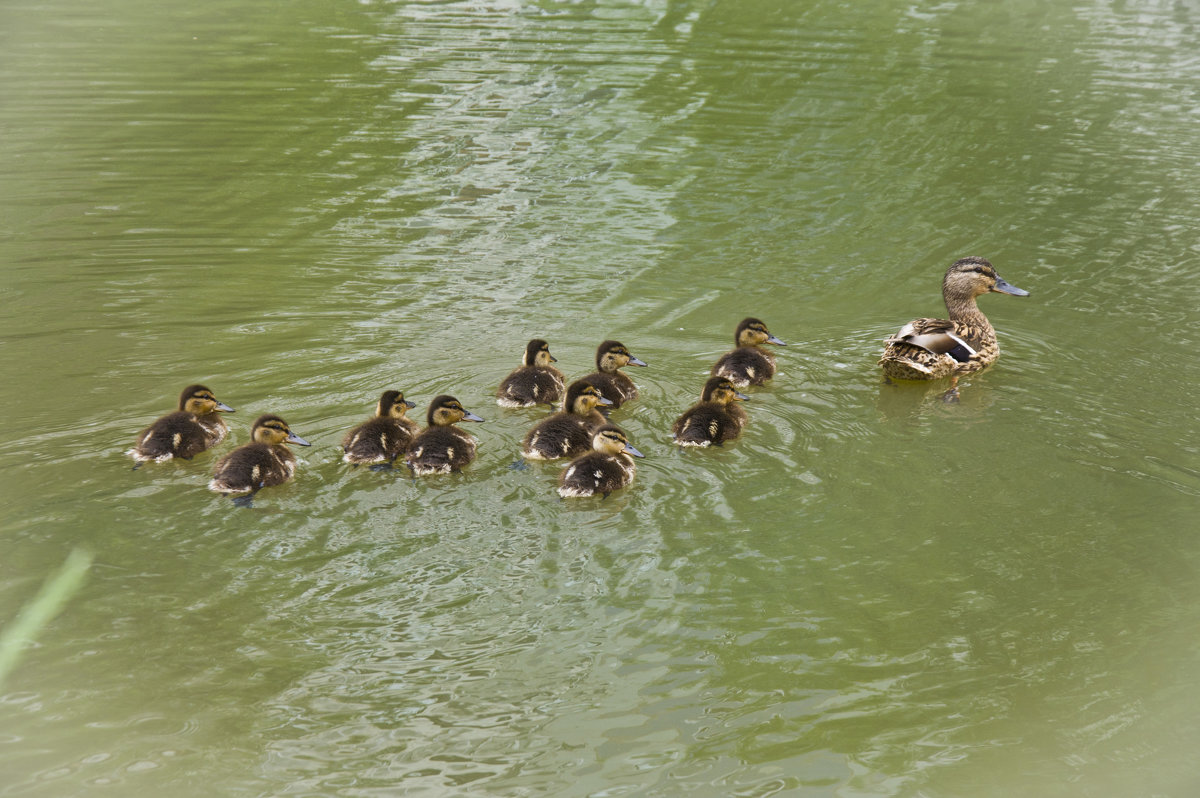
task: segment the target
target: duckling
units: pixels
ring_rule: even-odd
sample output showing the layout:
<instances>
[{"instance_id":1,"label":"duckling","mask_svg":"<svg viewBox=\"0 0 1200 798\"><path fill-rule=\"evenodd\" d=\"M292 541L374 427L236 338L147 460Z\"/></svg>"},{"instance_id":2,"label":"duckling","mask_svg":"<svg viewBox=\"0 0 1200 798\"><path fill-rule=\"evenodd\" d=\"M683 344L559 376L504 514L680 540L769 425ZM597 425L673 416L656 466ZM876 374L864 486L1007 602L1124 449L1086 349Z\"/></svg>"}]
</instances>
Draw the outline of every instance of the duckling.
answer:
<instances>
[{"instance_id":1,"label":"duckling","mask_svg":"<svg viewBox=\"0 0 1200 798\"><path fill-rule=\"evenodd\" d=\"M911 321L886 340L879 363L886 377L907 380L931 380L975 372L993 363L1000 355L994 328L977 306L976 298L986 293L995 292L1018 296L1029 296L1028 292L1013 286L999 277L991 263L982 257L966 257L950 265L943 279L943 296L950 320L922 318ZM956 397L947 395L947 402Z\"/></svg>"},{"instance_id":2,"label":"duckling","mask_svg":"<svg viewBox=\"0 0 1200 798\"><path fill-rule=\"evenodd\" d=\"M765 343L786 346L784 342L769 332L765 323L756 318L748 317L739 323L735 331L736 348L722 356L714 365L710 371L713 376L727 377L736 387L745 387L749 385L761 385L775 374L775 355L760 346Z\"/></svg>"},{"instance_id":3,"label":"duckling","mask_svg":"<svg viewBox=\"0 0 1200 798\"><path fill-rule=\"evenodd\" d=\"M642 453L629 444L624 432L614 425L606 424L595 430L592 441L593 451L574 459L560 475L558 493L564 498L592 496L600 492L605 498L614 490L626 487L632 483L635 473L635 464L630 456L643 457Z\"/></svg>"},{"instance_id":4,"label":"duckling","mask_svg":"<svg viewBox=\"0 0 1200 798\"><path fill-rule=\"evenodd\" d=\"M360 464L373 464L382 468L391 468L396 457L406 451L419 430L419 425L405 416L408 409L417 406L413 402L406 400L402 392L395 390L383 391L377 406L376 415L347 433L342 443L345 462L356 466Z\"/></svg>"},{"instance_id":5,"label":"duckling","mask_svg":"<svg viewBox=\"0 0 1200 798\"><path fill-rule=\"evenodd\" d=\"M483 422L482 418L466 410L454 396L440 395L433 400L428 409L427 418L428 425L410 444L405 460L415 475L442 474L457 471L475 459L476 441L471 435L452 425L460 421Z\"/></svg>"},{"instance_id":6,"label":"duckling","mask_svg":"<svg viewBox=\"0 0 1200 798\"><path fill-rule=\"evenodd\" d=\"M612 405L612 401L604 397L596 387L584 380L576 380L567 389L561 411L547 417L530 429L523 442L522 451L524 456L531 459L551 460L566 457L575 457L591 450L593 431L607 422L605 418L596 407Z\"/></svg>"},{"instance_id":7,"label":"duckling","mask_svg":"<svg viewBox=\"0 0 1200 798\"><path fill-rule=\"evenodd\" d=\"M694 405L675 421L672 430L672 436L679 446L700 446L721 445L725 442L737 438L748 419L746 412L734 402L748 400L747 396L737 391L732 381L724 377L712 377L707 380L702 392L701 401Z\"/></svg>"},{"instance_id":8,"label":"duckling","mask_svg":"<svg viewBox=\"0 0 1200 798\"><path fill-rule=\"evenodd\" d=\"M553 406L563 398L564 378L562 372L550 365L558 360L550 354L548 343L541 339L533 339L527 344L521 365L505 378L497 390L497 404L504 407L528 407L543 403Z\"/></svg>"},{"instance_id":9,"label":"duckling","mask_svg":"<svg viewBox=\"0 0 1200 798\"><path fill-rule=\"evenodd\" d=\"M228 428L218 412L235 412L233 408L217 400L210 388L197 384L186 387L179 398L179 410L161 417L140 433L134 447L126 452L137 462L135 469L145 462L163 462L174 457L190 459L195 455L220 443L227 436Z\"/></svg>"},{"instance_id":10,"label":"duckling","mask_svg":"<svg viewBox=\"0 0 1200 798\"><path fill-rule=\"evenodd\" d=\"M632 355L624 345L614 340L607 340L600 344L596 353L597 371L580 378L596 387L604 397L610 400L613 408L618 408L625 402L637 398L638 391L633 381L618 369L628 365L646 367L647 363Z\"/></svg>"},{"instance_id":11,"label":"duckling","mask_svg":"<svg viewBox=\"0 0 1200 798\"><path fill-rule=\"evenodd\" d=\"M303 446L312 445L291 431L287 423L278 415L264 414L255 421L251 431L252 442L238 447L217 462L208 489L225 494L249 494L233 498L234 504L250 507L254 496L263 487L278 485L288 481L296 470L296 457L285 444L292 443Z\"/></svg>"}]
</instances>

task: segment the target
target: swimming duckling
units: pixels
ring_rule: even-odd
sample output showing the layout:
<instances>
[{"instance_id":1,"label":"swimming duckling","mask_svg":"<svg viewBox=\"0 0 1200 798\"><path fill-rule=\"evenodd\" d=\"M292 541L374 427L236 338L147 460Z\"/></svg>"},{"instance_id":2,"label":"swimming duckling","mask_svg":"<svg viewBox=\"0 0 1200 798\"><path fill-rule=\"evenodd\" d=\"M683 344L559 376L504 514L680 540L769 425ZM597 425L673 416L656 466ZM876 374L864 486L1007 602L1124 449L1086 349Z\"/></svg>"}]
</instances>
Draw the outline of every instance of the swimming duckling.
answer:
<instances>
[{"instance_id":1,"label":"swimming duckling","mask_svg":"<svg viewBox=\"0 0 1200 798\"><path fill-rule=\"evenodd\" d=\"M296 457L285 444L290 443L305 446L311 445L295 434L280 416L265 413L255 421L251 431L252 442L238 447L217 462L208 489L225 494L249 494L233 498L234 504L250 507L254 496L261 488L282 484L293 476L296 466Z\"/></svg>"},{"instance_id":2,"label":"swimming duckling","mask_svg":"<svg viewBox=\"0 0 1200 798\"><path fill-rule=\"evenodd\" d=\"M611 401L613 408L619 407L625 402L637 398L638 391L633 381L618 369L628 365L645 367L647 363L633 356L622 343L612 340L606 340L597 348L596 363L598 370L580 379L591 384L598 389L603 396Z\"/></svg>"},{"instance_id":3,"label":"swimming duckling","mask_svg":"<svg viewBox=\"0 0 1200 798\"><path fill-rule=\"evenodd\" d=\"M911 321L886 340L879 364L888 378L910 380L930 380L978 371L998 359L999 349L994 329L977 305L976 298L990 291L1018 296L1029 296L1028 292L1013 286L1000 278L991 263L982 257L968 257L959 260L950 266L943 279L943 296L950 320L922 318Z\"/></svg>"},{"instance_id":4,"label":"swimming duckling","mask_svg":"<svg viewBox=\"0 0 1200 798\"><path fill-rule=\"evenodd\" d=\"M749 385L760 385L775 375L775 355L760 346L765 343L784 346L784 342L769 332L764 322L751 316L739 323L735 332L736 348L722 356L714 365L711 371L712 376L726 377L737 387L745 387Z\"/></svg>"},{"instance_id":5,"label":"swimming duckling","mask_svg":"<svg viewBox=\"0 0 1200 798\"><path fill-rule=\"evenodd\" d=\"M387 390L382 394L377 406L376 415L348 432L343 441L344 461L353 465L366 464L376 464L384 468L390 468L398 455L406 451L419 430L419 425L405 416L408 409L417 406L413 402L406 400L402 392L395 390Z\"/></svg>"},{"instance_id":6,"label":"swimming duckling","mask_svg":"<svg viewBox=\"0 0 1200 798\"><path fill-rule=\"evenodd\" d=\"M186 387L180 396L178 410L161 417L140 433L134 447L127 452L137 463L136 468L144 462L163 462L174 457L189 459L224 440L229 429L218 412L235 412L233 408L217 400L210 388L197 384Z\"/></svg>"},{"instance_id":7,"label":"swimming duckling","mask_svg":"<svg viewBox=\"0 0 1200 798\"><path fill-rule=\"evenodd\" d=\"M599 492L606 497L614 490L626 487L632 483L636 471L634 462L630 456L643 457L642 453L630 445L623 431L614 425L606 424L595 431L592 442L593 450L573 460L560 476L558 492L563 498L592 496Z\"/></svg>"},{"instance_id":8,"label":"swimming duckling","mask_svg":"<svg viewBox=\"0 0 1200 798\"><path fill-rule=\"evenodd\" d=\"M563 397L564 379L562 372L550 365L558 360L550 354L548 343L541 339L532 339L528 344L523 355L522 364L505 378L497 390L497 404L504 407L527 407L542 403L556 405Z\"/></svg>"},{"instance_id":9,"label":"swimming duckling","mask_svg":"<svg viewBox=\"0 0 1200 798\"><path fill-rule=\"evenodd\" d=\"M441 474L459 470L474 459L476 450L476 441L471 435L453 426L460 421L483 422L482 418L466 410L455 397L441 394L431 402L427 415L428 425L410 444L406 459L408 465L416 475Z\"/></svg>"},{"instance_id":10,"label":"swimming duckling","mask_svg":"<svg viewBox=\"0 0 1200 798\"><path fill-rule=\"evenodd\" d=\"M674 422L671 435L679 446L700 446L721 445L725 442L737 438L748 419L746 412L734 402L749 398L737 391L731 380L724 377L712 377L707 380L702 393L701 401L690 408Z\"/></svg>"},{"instance_id":11,"label":"swimming duckling","mask_svg":"<svg viewBox=\"0 0 1200 798\"><path fill-rule=\"evenodd\" d=\"M602 396L597 388L585 380L577 380L568 386L561 410L543 419L528 432L523 442L522 451L524 456L531 459L551 460L566 457L574 457L589 451L592 445L592 437L595 430L606 423L605 417L596 409L598 405L613 405L612 401Z\"/></svg>"}]
</instances>

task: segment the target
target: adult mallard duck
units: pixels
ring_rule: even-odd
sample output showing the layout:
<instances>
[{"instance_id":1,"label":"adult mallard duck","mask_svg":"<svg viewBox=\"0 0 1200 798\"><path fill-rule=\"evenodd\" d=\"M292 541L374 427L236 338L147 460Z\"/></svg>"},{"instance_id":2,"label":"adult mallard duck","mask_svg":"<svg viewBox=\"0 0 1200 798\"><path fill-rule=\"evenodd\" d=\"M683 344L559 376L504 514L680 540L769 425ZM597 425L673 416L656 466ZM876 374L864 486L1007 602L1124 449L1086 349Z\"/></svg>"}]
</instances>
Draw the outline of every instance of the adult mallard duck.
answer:
<instances>
[{"instance_id":1,"label":"adult mallard duck","mask_svg":"<svg viewBox=\"0 0 1200 798\"><path fill-rule=\"evenodd\" d=\"M886 340L879 363L886 377L907 380L931 380L974 372L988 366L998 358L999 350L994 328L977 306L976 298L986 293L994 292L1027 297L1028 292L1013 286L1000 278L990 262L980 257L967 257L957 261L947 270L943 282L943 296L950 319L919 318L911 321Z\"/></svg>"},{"instance_id":2,"label":"adult mallard duck","mask_svg":"<svg viewBox=\"0 0 1200 798\"><path fill-rule=\"evenodd\" d=\"M504 407L527 407L539 404L555 405L562 399L564 386L564 375L550 364L558 361L550 354L548 343L541 339L533 339L528 343L523 356L522 365L510 373L503 381L497 391L497 404Z\"/></svg>"},{"instance_id":3,"label":"adult mallard duck","mask_svg":"<svg viewBox=\"0 0 1200 798\"><path fill-rule=\"evenodd\" d=\"M595 408L614 404L610 400L601 395L600 391L587 381L581 379L573 382L568 386L561 410L539 421L526 435L522 445L522 453L527 459L550 460L566 457L574 457L587 452L591 449L594 430L606 423L605 417Z\"/></svg>"},{"instance_id":4,"label":"adult mallard duck","mask_svg":"<svg viewBox=\"0 0 1200 798\"><path fill-rule=\"evenodd\" d=\"M186 387L179 397L179 409L158 419L139 434L135 446L127 452L137 463L134 468L147 461L162 462L173 458L190 459L195 455L220 443L227 435L228 429L219 412L235 412L233 408L217 400L210 388L197 384Z\"/></svg>"},{"instance_id":5,"label":"adult mallard duck","mask_svg":"<svg viewBox=\"0 0 1200 798\"><path fill-rule=\"evenodd\" d=\"M411 443L405 460L415 475L444 474L457 471L474 459L476 451L476 442L473 436L455 426L459 421L484 422L482 418L466 410L456 397L441 394L431 402L427 414L428 425Z\"/></svg>"},{"instance_id":6,"label":"adult mallard duck","mask_svg":"<svg viewBox=\"0 0 1200 798\"><path fill-rule=\"evenodd\" d=\"M398 455L406 451L419 430L419 424L406 417L407 410L416 406L413 402L406 400L402 392L395 390L384 391L377 405L376 415L349 431L342 442L344 462L354 465L371 464L385 469L390 467Z\"/></svg>"},{"instance_id":7,"label":"adult mallard duck","mask_svg":"<svg viewBox=\"0 0 1200 798\"><path fill-rule=\"evenodd\" d=\"M775 375L775 356L760 345L767 343L784 346L784 342L769 332L765 323L756 318L748 317L739 323L735 330L735 340L736 348L722 356L711 369L712 376L728 378L737 387L745 387L749 385L760 385Z\"/></svg>"},{"instance_id":8,"label":"adult mallard duck","mask_svg":"<svg viewBox=\"0 0 1200 798\"><path fill-rule=\"evenodd\" d=\"M624 345L614 340L607 340L600 344L596 353L597 371L580 378L598 389L603 397L611 401L613 409L619 407L625 402L635 399L639 394L633 380L619 370L628 365L646 367L647 363L632 355Z\"/></svg>"},{"instance_id":9,"label":"adult mallard duck","mask_svg":"<svg viewBox=\"0 0 1200 798\"><path fill-rule=\"evenodd\" d=\"M674 422L672 433L675 443L681 446L702 446L719 445L738 437L747 420L747 413L734 403L749 398L737 391L732 381L725 377L711 377L705 384L700 401L689 409Z\"/></svg>"},{"instance_id":10,"label":"adult mallard duck","mask_svg":"<svg viewBox=\"0 0 1200 798\"><path fill-rule=\"evenodd\" d=\"M305 446L311 445L291 431L287 423L278 415L264 414L256 420L251 431L252 442L236 448L216 463L213 477L208 486L210 490L225 494L249 494L233 498L237 505L249 507L255 494L262 488L282 484L293 476L296 466L296 457L285 444L290 443Z\"/></svg>"},{"instance_id":11,"label":"adult mallard duck","mask_svg":"<svg viewBox=\"0 0 1200 798\"><path fill-rule=\"evenodd\" d=\"M595 430L592 440L593 451L576 458L560 475L558 492L563 498L586 497L599 493L606 497L614 490L626 487L632 483L636 469L632 456L643 457L642 453L629 444L626 436L620 428L607 424Z\"/></svg>"}]
</instances>

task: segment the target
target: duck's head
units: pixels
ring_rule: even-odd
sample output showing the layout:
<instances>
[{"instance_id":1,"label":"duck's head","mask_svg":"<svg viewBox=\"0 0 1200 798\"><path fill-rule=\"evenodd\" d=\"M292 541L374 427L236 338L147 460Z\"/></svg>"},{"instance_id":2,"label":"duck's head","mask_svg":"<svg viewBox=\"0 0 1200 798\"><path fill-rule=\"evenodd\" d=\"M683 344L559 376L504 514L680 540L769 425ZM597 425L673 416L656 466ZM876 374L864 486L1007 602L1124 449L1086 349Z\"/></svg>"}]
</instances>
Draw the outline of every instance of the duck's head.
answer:
<instances>
[{"instance_id":1,"label":"duck's head","mask_svg":"<svg viewBox=\"0 0 1200 798\"><path fill-rule=\"evenodd\" d=\"M607 340L599 345L596 355L596 364L599 371L607 373L612 373L627 365L640 366L648 366L645 362L632 355L624 345L617 341Z\"/></svg>"},{"instance_id":2,"label":"duck's head","mask_svg":"<svg viewBox=\"0 0 1200 798\"><path fill-rule=\"evenodd\" d=\"M532 366L547 367L550 363L557 362L557 359L550 354L548 344L545 340L539 339L533 339L528 342L523 358L522 364L526 366Z\"/></svg>"},{"instance_id":3,"label":"duck's head","mask_svg":"<svg viewBox=\"0 0 1200 798\"><path fill-rule=\"evenodd\" d=\"M946 273L943 282L943 293L947 298L972 299L989 292L994 292L1027 297L1029 293L1008 283L999 276L990 262L982 257L967 257L954 262Z\"/></svg>"},{"instance_id":4,"label":"duck's head","mask_svg":"<svg viewBox=\"0 0 1200 798\"><path fill-rule=\"evenodd\" d=\"M455 397L448 395L440 395L431 402L427 415L428 425L433 426L448 426L462 421L483 422L482 418L466 410L460 402Z\"/></svg>"},{"instance_id":5,"label":"duck's head","mask_svg":"<svg viewBox=\"0 0 1200 798\"><path fill-rule=\"evenodd\" d=\"M614 403L603 396L597 388L584 380L577 380L568 386L564 398L563 411L580 415L589 415L598 405L609 406Z\"/></svg>"},{"instance_id":6,"label":"duck's head","mask_svg":"<svg viewBox=\"0 0 1200 798\"><path fill-rule=\"evenodd\" d=\"M738 347L750 346L756 346L766 343L777 345L787 345L783 341L770 333L765 323L756 318L748 317L739 323L735 332L735 340Z\"/></svg>"},{"instance_id":7,"label":"duck's head","mask_svg":"<svg viewBox=\"0 0 1200 798\"><path fill-rule=\"evenodd\" d=\"M235 412L233 408L217 400L210 389L202 385L197 384L186 387L179 398L179 409L188 412L198 415L204 415L219 411L224 412Z\"/></svg>"},{"instance_id":8,"label":"duck's head","mask_svg":"<svg viewBox=\"0 0 1200 798\"><path fill-rule=\"evenodd\" d=\"M377 416L381 417L404 418L407 410L417 406L413 402L406 400L402 392L395 390L387 390L382 394L377 407Z\"/></svg>"},{"instance_id":9,"label":"duck's head","mask_svg":"<svg viewBox=\"0 0 1200 798\"><path fill-rule=\"evenodd\" d=\"M727 405L739 400L743 401L750 398L736 390L736 386L728 379L723 377L712 377L706 381L700 400Z\"/></svg>"},{"instance_id":10,"label":"duck's head","mask_svg":"<svg viewBox=\"0 0 1200 798\"><path fill-rule=\"evenodd\" d=\"M288 425L281 417L271 414L265 414L258 418L252 427L251 436L254 442L275 445L290 443L306 446L312 445L291 431Z\"/></svg>"},{"instance_id":11,"label":"duck's head","mask_svg":"<svg viewBox=\"0 0 1200 798\"><path fill-rule=\"evenodd\" d=\"M612 454L626 453L638 457L645 456L629 443L625 434L618 426L607 424L600 427L593 433L592 444L594 450L605 453Z\"/></svg>"}]
</instances>

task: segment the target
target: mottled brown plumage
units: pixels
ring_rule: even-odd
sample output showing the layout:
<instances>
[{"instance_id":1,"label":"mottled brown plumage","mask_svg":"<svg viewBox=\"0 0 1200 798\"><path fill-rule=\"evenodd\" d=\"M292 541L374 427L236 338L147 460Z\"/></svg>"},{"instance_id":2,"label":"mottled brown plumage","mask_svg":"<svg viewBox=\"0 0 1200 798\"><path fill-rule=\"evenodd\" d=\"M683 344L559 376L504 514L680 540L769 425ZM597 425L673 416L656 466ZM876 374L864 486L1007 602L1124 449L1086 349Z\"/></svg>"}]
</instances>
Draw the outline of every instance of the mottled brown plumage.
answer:
<instances>
[{"instance_id":1,"label":"mottled brown plumage","mask_svg":"<svg viewBox=\"0 0 1200 798\"><path fill-rule=\"evenodd\" d=\"M344 461L353 465L368 464L391 464L398 455L406 451L419 430L419 424L406 417L406 411L416 405L406 399L401 391L394 390L384 391L377 405L376 415L348 432L342 443Z\"/></svg>"},{"instance_id":2,"label":"mottled brown plumage","mask_svg":"<svg viewBox=\"0 0 1200 798\"><path fill-rule=\"evenodd\" d=\"M458 471L474 459L476 452L476 441L472 436L454 425L461 421L484 422L482 418L466 410L455 397L441 394L431 402L427 415L427 425L411 443L405 460L415 475L444 474Z\"/></svg>"},{"instance_id":3,"label":"mottled brown plumage","mask_svg":"<svg viewBox=\"0 0 1200 798\"><path fill-rule=\"evenodd\" d=\"M549 364L557 361L550 353L547 342L541 339L534 339L529 342L523 355L522 364L505 378L497 390L497 404L506 407L527 407L539 404L555 405L562 399L564 387L563 373Z\"/></svg>"},{"instance_id":4,"label":"mottled brown plumage","mask_svg":"<svg viewBox=\"0 0 1200 798\"><path fill-rule=\"evenodd\" d=\"M1000 354L994 328L975 303L978 297L990 291L1018 296L1028 296L1028 292L1010 285L998 276L991 263L981 257L968 257L956 261L947 271L943 280L943 296L950 319L919 318L908 323L886 341L879 363L888 378L910 380L929 380L975 372L993 363Z\"/></svg>"},{"instance_id":5,"label":"mottled brown plumage","mask_svg":"<svg viewBox=\"0 0 1200 798\"><path fill-rule=\"evenodd\" d=\"M180 395L178 410L161 417L139 434L135 446L126 453L140 464L147 461L162 462L173 458L190 459L197 454L220 443L227 435L228 429L219 412L234 412L233 408L217 400L209 388L199 384L186 387Z\"/></svg>"},{"instance_id":6,"label":"mottled brown plumage","mask_svg":"<svg viewBox=\"0 0 1200 798\"><path fill-rule=\"evenodd\" d=\"M238 502L248 506L255 493L262 488L281 484L292 478L296 467L296 458L286 444L291 443L307 447L311 444L292 432L287 424L280 416L265 413L255 421L251 431L251 442L237 448L219 460L214 467L214 474L208 486L211 491L227 494L251 494Z\"/></svg>"},{"instance_id":7,"label":"mottled brown plumage","mask_svg":"<svg viewBox=\"0 0 1200 798\"><path fill-rule=\"evenodd\" d=\"M561 410L547 417L531 428L525 437L522 448L523 454L526 458L549 460L576 456L591 450L593 431L606 423L605 417L596 408L600 405L612 405L611 401L601 395L598 389L585 380L577 380L568 386Z\"/></svg>"},{"instance_id":8,"label":"mottled brown plumage","mask_svg":"<svg viewBox=\"0 0 1200 798\"><path fill-rule=\"evenodd\" d=\"M683 446L703 446L718 445L737 438L748 419L747 413L734 402L747 399L727 377L711 377L705 384L700 401L689 409L674 422L672 433L676 444Z\"/></svg>"},{"instance_id":9,"label":"mottled brown plumage","mask_svg":"<svg viewBox=\"0 0 1200 798\"><path fill-rule=\"evenodd\" d=\"M765 324L757 318L749 317L740 322L735 331L735 348L721 357L711 369L711 375L728 378L736 387L745 387L749 385L760 385L775 375L775 355L764 348L760 344L786 345L783 341L770 333Z\"/></svg>"},{"instance_id":10,"label":"mottled brown plumage","mask_svg":"<svg viewBox=\"0 0 1200 798\"><path fill-rule=\"evenodd\" d=\"M624 345L614 340L607 340L599 345L596 355L597 371L580 378L593 386L607 399L611 402L613 408L620 407L623 403L637 398L638 392L633 380L619 370L625 366L648 366L645 362L632 355Z\"/></svg>"},{"instance_id":11,"label":"mottled brown plumage","mask_svg":"<svg viewBox=\"0 0 1200 798\"><path fill-rule=\"evenodd\" d=\"M641 453L628 443L626 435L617 426L605 424L594 432L591 451L578 457L569 464L560 475L558 492L563 498L586 497L599 493L606 497L613 491L626 487L632 483L636 470L632 456L643 457Z\"/></svg>"}]
</instances>

